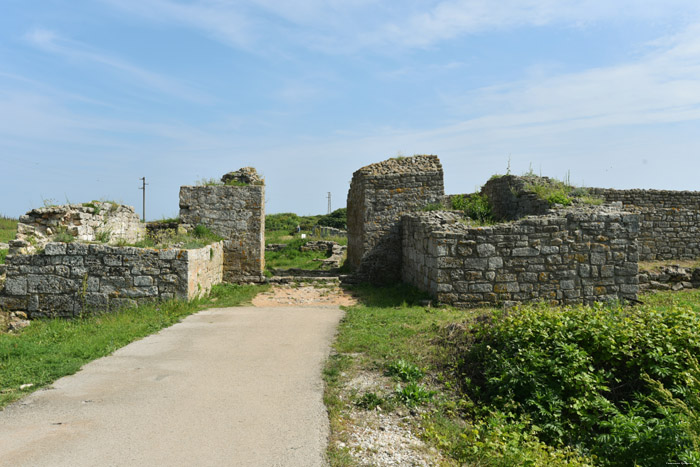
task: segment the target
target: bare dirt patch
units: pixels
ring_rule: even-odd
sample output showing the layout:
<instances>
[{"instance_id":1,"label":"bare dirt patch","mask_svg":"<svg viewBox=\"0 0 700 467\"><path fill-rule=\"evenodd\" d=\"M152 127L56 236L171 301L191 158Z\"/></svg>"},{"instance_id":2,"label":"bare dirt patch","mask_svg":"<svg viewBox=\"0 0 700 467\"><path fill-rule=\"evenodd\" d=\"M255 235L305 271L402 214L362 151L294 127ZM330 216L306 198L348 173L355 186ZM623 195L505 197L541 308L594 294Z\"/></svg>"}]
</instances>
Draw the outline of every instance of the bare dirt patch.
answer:
<instances>
[{"instance_id":1,"label":"bare dirt patch","mask_svg":"<svg viewBox=\"0 0 700 467\"><path fill-rule=\"evenodd\" d=\"M286 284L274 285L269 291L257 295L252 302L253 306L260 307L307 306L351 306L357 303L356 299L352 297L352 295L337 284L331 283L321 283L309 284L303 283L301 284Z\"/></svg>"}]
</instances>

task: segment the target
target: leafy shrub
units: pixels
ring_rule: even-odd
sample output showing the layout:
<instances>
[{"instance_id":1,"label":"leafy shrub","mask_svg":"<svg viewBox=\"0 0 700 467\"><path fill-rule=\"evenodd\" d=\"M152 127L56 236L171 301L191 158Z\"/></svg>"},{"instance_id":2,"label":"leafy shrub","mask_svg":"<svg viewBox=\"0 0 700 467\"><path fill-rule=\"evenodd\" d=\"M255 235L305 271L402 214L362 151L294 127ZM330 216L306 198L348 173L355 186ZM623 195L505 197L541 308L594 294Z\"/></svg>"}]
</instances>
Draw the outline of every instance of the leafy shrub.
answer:
<instances>
[{"instance_id":1,"label":"leafy shrub","mask_svg":"<svg viewBox=\"0 0 700 467\"><path fill-rule=\"evenodd\" d=\"M547 195L546 200L549 204L551 206L558 204L565 206L572 205L572 200L564 190L555 190Z\"/></svg>"},{"instance_id":2,"label":"leafy shrub","mask_svg":"<svg viewBox=\"0 0 700 467\"><path fill-rule=\"evenodd\" d=\"M277 214L271 214L266 216L266 223L265 227L266 231L280 231L295 232L297 225L303 230L307 231L312 229L313 226L316 225L321 216L302 216L292 213L281 213Z\"/></svg>"},{"instance_id":3,"label":"leafy shrub","mask_svg":"<svg viewBox=\"0 0 700 467\"><path fill-rule=\"evenodd\" d=\"M317 225L325 226L340 229L345 229L347 224L347 208L340 208L328 214L322 216L317 220Z\"/></svg>"},{"instance_id":4,"label":"leafy shrub","mask_svg":"<svg viewBox=\"0 0 700 467\"><path fill-rule=\"evenodd\" d=\"M461 195L453 196L451 199L452 208L458 210L463 210L468 217L481 223L493 223L492 208L487 196L476 193L470 195Z\"/></svg>"},{"instance_id":5,"label":"leafy shrub","mask_svg":"<svg viewBox=\"0 0 700 467\"><path fill-rule=\"evenodd\" d=\"M609 465L657 465L697 458L697 437L690 428L697 421L700 408L689 392L689 381L700 376L691 355L700 353L700 314L691 308L676 305L662 311L649 307L625 308L619 305L561 308L530 306L514 311L497 313L493 320L477 322L468 335L472 341L463 354L462 367L465 391L475 401L497 410L528 418L541 441L554 446L577 446ZM656 400L661 386L676 403L671 404Z\"/></svg>"},{"instance_id":6,"label":"leafy shrub","mask_svg":"<svg viewBox=\"0 0 700 467\"><path fill-rule=\"evenodd\" d=\"M417 366L402 359L400 359L389 364L386 371L386 375L395 377L404 382L416 382L421 380L425 373Z\"/></svg>"}]
</instances>

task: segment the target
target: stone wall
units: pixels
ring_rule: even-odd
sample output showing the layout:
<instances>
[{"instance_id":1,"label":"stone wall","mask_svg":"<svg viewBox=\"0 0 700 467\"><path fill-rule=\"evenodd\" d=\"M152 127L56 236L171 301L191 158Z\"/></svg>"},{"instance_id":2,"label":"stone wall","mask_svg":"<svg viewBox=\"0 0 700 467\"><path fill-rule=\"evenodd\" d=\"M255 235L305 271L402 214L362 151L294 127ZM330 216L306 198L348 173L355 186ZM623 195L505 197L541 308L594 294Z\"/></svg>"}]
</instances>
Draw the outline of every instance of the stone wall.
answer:
<instances>
[{"instance_id":1,"label":"stone wall","mask_svg":"<svg viewBox=\"0 0 700 467\"><path fill-rule=\"evenodd\" d=\"M114 244L118 242L135 243L145 238L145 226L141 222L133 207L110 202L102 202L94 201L89 203L56 206L34 209L19 218L17 237L19 248L24 248L24 251L13 251L12 253L31 252L41 248L57 234L66 233L74 237L78 241L89 242L99 240Z\"/></svg>"},{"instance_id":2,"label":"stone wall","mask_svg":"<svg viewBox=\"0 0 700 467\"><path fill-rule=\"evenodd\" d=\"M492 207L492 214L496 220L515 220L530 215L543 215L548 213L550 209L549 203L530 191L526 188L527 182L527 178L510 175L506 175L492 178L482 187L481 194L486 195ZM549 180L545 177L541 177L540 180Z\"/></svg>"},{"instance_id":3,"label":"stone wall","mask_svg":"<svg viewBox=\"0 0 700 467\"><path fill-rule=\"evenodd\" d=\"M460 306L541 300L558 303L586 303L619 299L635 300L638 292L638 264L637 237L640 218L635 214L600 208L596 210L581 209L540 217L528 217L516 222L485 227L471 227L462 222L455 213L416 213L403 216L403 280L431 293L440 302Z\"/></svg>"},{"instance_id":4,"label":"stone wall","mask_svg":"<svg viewBox=\"0 0 700 467\"><path fill-rule=\"evenodd\" d=\"M108 311L162 299L189 299L208 292L212 286L222 280L223 248L221 242L195 250L182 250L178 249L160 250L76 243L47 243L42 254L26 255L11 255L7 257L5 286L0 295L0 307L10 310L26 311L30 318L53 316L68 317L75 316L83 312Z\"/></svg>"},{"instance_id":5,"label":"stone wall","mask_svg":"<svg viewBox=\"0 0 700 467\"><path fill-rule=\"evenodd\" d=\"M314 236L325 237L347 237L347 231L345 230L335 228L327 226L323 226L315 225L312 230Z\"/></svg>"},{"instance_id":6,"label":"stone wall","mask_svg":"<svg viewBox=\"0 0 700 467\"><path fill-rule=\"evenodd\" d=\"M639 213L641 220L639 240L640 248L640 259L644 261L700 258L700 192L657 190L622 190L595 188L587 188L588 192L609 202L621 202L626 209Z\"/></svg>"},{"instance_id":7,"label":"stone wall","mask_svg":"<svg viewBox=\"0 0 700 467\"><path fill-rule=\"evenodd\" d=\"M207 227L213 232L225 238L224 249L223 281L231 283L250 282L264 282L264 235L265 225L264 202L264 184L235 186L231 185L199 186L183 186L180 190L180 220L183 225L195 226L201 224Z\"/></svg>"},{"instance_id":8,"label":"stone wall","mask_svg":"<svg viewBox=\"0 0 700 467\"><path fill-rule=\"evenodd\" d=\"M620 204L625 210L638 213L640 217L639 248L640 260L644 261L700 258L700 192L657 190L621 190L597 188L586 188L582 190L593 197L601 198L608 204ZM495 218L503 220L513 220L529 215L540 215L551 212L547 202L538 198L534 193L527 189L528 177L502 176L488 181L482 189L482 193L487 195L491 204ZM545 177L532 177L536 183L547 183L552 181Z\"/></svg>"},{"instance_id":9,"label":"stone wall","mask_svg":"<svg viewBox=\"0 0 700 467\"><path fill-rule=\"evenodd\" d=\"M653 208L657 209L672 208L700 211L700 192L696 191L647 190L637 189L623 190L599 188L585 188L592 195L603 198L607 203L616 202L621 202L625 208Z\"/></svg>"},{"instance_id":10,"label":"stone wall","mask_svg":"<svg viewBox=\"0 0 700 467\"><path fill-rule=\"evenodd\" d=\"M404 158L391 159L359 169L353 175L347 201L348 229L348 262L358 276L365 278L374 283L387 283L401 280L401 216L406 213L420 210L429 204L441 202L444 195L443 169L437 156L424 155Z\"/></svg>"}]
</instances>

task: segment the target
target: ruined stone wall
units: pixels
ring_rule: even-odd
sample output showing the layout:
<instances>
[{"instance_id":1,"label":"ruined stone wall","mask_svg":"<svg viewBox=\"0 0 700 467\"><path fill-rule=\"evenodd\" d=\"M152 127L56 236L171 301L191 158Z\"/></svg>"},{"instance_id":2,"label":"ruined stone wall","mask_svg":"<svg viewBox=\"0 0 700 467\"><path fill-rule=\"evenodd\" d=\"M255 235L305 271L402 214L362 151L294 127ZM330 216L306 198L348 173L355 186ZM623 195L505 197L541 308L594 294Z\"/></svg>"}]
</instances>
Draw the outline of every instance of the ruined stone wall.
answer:
<instances>
[{"instance_id":1,"label":"ruined stone wall","mask_svg":"<svg viewBox=\"0 0 700 467\"><path fill-rule=\"evenodd\" d=\"M623 190L599 188L585 188L591 195L603 198L608 203L621 201L625 208L673 208L700 211L700 192L692 191L650 190L637 189Z\"/></svg>"},{"instance_id":2,"label":"ruined stone wall","mask_svg":"<svg viewBox=\"0 0 700 467\"><path fill-rule=\"evenodd\" d=\"M638 288L638 260L637 239L639 220L636 214L601 209L597 210L578 210L540 217L529 217L516 222L485 227L470 227L459 221L454 213L416 213L403 216L403 280L431 293L440 302L458 306L542 300L559 303L573 303L615 300L619 298L636 299Z\"/></svg>"},{"instance_id":3,"label":"ruined stone wall","mask_svg":"<svg viewBox=\"0 0 700 467\"><path fill-rule=\"evenodd\" d=\"M700 258L700 192L657 190L622 190L595 188L586 188L590 194L603 198L609 203L616 202L621 202L626 209L639 213L641 221L639 238L640 254L640 259L644 261Z\"/></svg>"},{"instance_id":4,"label":"ruined stone wall","mask_svg":"<svg viewBox=\"0 0 700 467\"><path fill-rule=\"evenodd\" d=\"M429 204L440 203L444 195L443 172L439 159L435 156L424 155L390 160L360 168L353 175L347 201L348 213L348 262L357 274L375 283L387 283L401 280L401 216L406 213L420 210Z\"/></svg>"},{"instance_id":5,"label":"ruined stone wall","mask_svg":"<svg viewBox=\"0 0 700 467\"><path fill-rule=\"evenodd\" d=\"M27 252L42 248L46 243L50 242L55 235L63 233L70 234L75 240L87 242L99 240L113 244L118 242L135 243L145 238L145 226L141 222L133 207L110 202L102 202L94 201L89 203L56 206L34 209L19 218L17 237Z\"/></svg>"},{"instance_id":6,"label":"ruined stone wall","mask_svg":"<svg viewBox=\"0 0 700 467\"><path fill-rule=\"evenodd\" d=\"M526 189L527 180L522 177L510 175L491 178L481 189L481 194L486 195L492 207L492 213L495 218L501 220L516 220L528 215L543 215L548 213L550 209L549 203L541 199L535 194Z\"/></svg>"},{"instance_id":7,"label":"ruined stone wall","mask_svg":"<svg viewBox=\"0 0 700 467\"><path fill-rule=\"evenodd\" d=\"M62 317L73 317L83 312L108 311L162 299L190 299L207 292L222 279L223 248L221 242L195 250L182 250L178 249L160 250L77 243L47 243L42 254L26 255L9 255L6 260L6 278L4 290L0 291L0 306L8 310L26 311L30 318L55 316Z\"/></svg>"},{"instance_id":8,"label":"ruined stone wall","mask_svg":"<svg viewBox=\"0 0 700 467\"><path fill-rule=\"evenodd\" d=\"M264 202L264 185L247 185L245 186L183 186L180 190L180 220L182 224L194 226L201 224L207 227L213 232L225 238L224 249L223 280L230 283L251 282L264 282L264 235L265 225Z\"/></svg>"}]
</instances>

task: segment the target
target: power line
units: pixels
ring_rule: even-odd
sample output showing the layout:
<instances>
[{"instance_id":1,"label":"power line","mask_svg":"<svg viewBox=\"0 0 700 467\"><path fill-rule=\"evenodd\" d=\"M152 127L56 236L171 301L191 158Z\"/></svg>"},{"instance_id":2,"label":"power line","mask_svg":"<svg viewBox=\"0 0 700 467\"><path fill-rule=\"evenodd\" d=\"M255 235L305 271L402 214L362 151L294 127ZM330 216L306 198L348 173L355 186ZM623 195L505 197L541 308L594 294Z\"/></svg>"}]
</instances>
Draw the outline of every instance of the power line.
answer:
<instances>
[{"instance_id":1,"label":"power line","mask_svg":"<svg viewBox=\"0 0 700 467\"><path fill-rule=\"evenodd\" d=\"M146 183L146 179L147 178L143 177L138 180L142 180L142 187L138 188L143 191L142 211L143 215L143 221L145 224L146 220L145 212L146 202L146 185L149 185Z\"/></svg>"}]
</instances>

